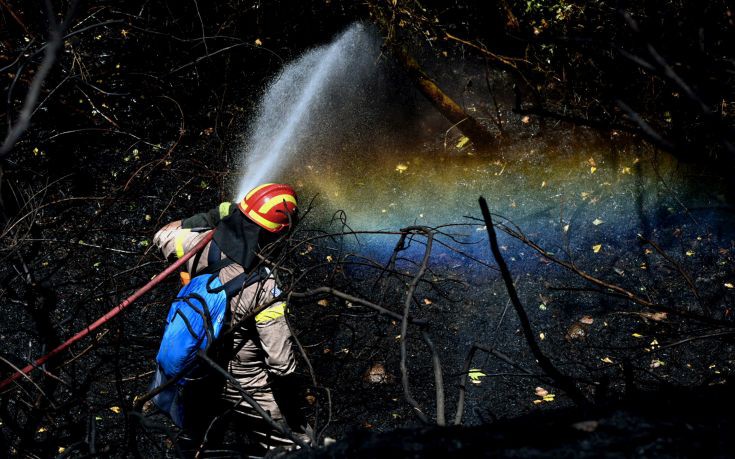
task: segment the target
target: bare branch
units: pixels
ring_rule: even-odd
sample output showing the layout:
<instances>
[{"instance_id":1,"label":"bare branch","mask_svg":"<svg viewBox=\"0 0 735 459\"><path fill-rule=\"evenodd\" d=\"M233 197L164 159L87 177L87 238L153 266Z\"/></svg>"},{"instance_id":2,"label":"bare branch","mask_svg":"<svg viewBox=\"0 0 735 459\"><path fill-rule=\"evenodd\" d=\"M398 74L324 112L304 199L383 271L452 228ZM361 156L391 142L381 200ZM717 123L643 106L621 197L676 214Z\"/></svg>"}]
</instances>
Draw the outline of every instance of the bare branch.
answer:
<instances>
[{"instance_id":1,"label":"bare branch","mask_svg":"<svg viewBox=\"0 0 735 459\"><path fill-rule=\"evenodd\" d=\"M443 378L440 360L434 345L426 331L422 331L422 337L429 348L432 355L432 362L435 379L436 403L436 412L437 424L440 426L446 426L445 411L445 400Z\"/></svg>"},{"instance_id":2,"label":"bare branch","mask_svg":"<svg viewBox=\"0 0 735 459\"><path fill-rule=\"evenodd\" d=\"M313 289L303 292L291 292L290 295L295 298L304 298L326 293L353 303L369 307L375 310L381 314L389 316L397 320L402 320L403 316L381 306L358 297L344 293L333 288L324 286ZM427 323L425 320L412 318L409 317L409 322L418 325L424 325Z\"/></svg>"},{"instance_id":3,"label":"bare branch","mask_svg":"<svg viewBox=\"0 0 735 459\"><path fill-rule=\"evenodd\" d=\"M402 235L396 247L404 248L404 243L407 235L411 232L421 232L426 235L427 240L423 258L418 271L408 288L406 297L401 325L400 352L401 357L400 362L400 367L405 398L412 407L421 421L428 424L430 419L423 412L411 393L409 383L409 376L407 364L407 340L410 306L412 304L415 290L428 265L428 262L431 251L433 239L433 233L429 228L420 226L414 226L401 229Z\"/></svg>"},{"instance_id":4,"label":"bare branch","mask_svg":"<svg viewBox=\"0 0 735 459\"><path fill-rule=\"evenodd\" d=\"M612 284L592 275L576 266L574 263L559 259L547 251L531 240L517 228L513 229L503 224L498 224L498 227L507 234L517 239L540 254L543 258L560 266L572 272L594 285L603 289L600 293L607 293L624 298L635 303L648 308L668 313L675 314L702 322L731 328L735 325L731 322L724 320L720 320L687 311L682 310L643 298L628 290L618 285Z\"/></svg>"},{"instance_id":5,"label":"bare branch","mask_svg":"<svg viewBox=\"0 0 735 459\"><path fill-rule=\"evenodd\" d=\"M509 270L500 252L490 212L484 198L480 197L479 202L485 223L493 255L499 267L510 298L518 316L527 342L532 353L542 369L546 373L566 392L575 403L581 406L588 406L589 402L569 376L561 373L541 350L536 340L527 315L519 299Z\"/></svg>"},{"instance_id":6,"label":"bare branch","mask_svg":"<svg viewBox=\"0 0 735 459\"><path fill-rule=\"evenodd\" d=\"M19 115L18 121L15 126L9 125L8 131L4 140L0 148L0 158L6 156L13 148L15 144L20 137L28 128L32 114L39 97L41 89L56 59L56 55L62 44L62 33L68 23L65 21L59 24L52 23L49 32L50 40L46 46L44 57L36 72L35 76L27 92L24 103ZM49 15L53 18L53 13L48 11Z\"/></svg>"}]
</instances>

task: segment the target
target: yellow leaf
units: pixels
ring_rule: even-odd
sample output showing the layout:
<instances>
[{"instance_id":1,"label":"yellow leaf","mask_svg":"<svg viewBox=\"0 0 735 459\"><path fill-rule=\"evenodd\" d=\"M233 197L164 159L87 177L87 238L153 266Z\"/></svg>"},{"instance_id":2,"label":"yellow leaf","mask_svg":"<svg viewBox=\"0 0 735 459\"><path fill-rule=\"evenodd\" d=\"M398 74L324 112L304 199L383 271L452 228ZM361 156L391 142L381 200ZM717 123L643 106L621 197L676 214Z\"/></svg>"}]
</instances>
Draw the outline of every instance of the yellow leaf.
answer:
<instances>
[{"instance_id":1,"label":"yellow leaf","mask_svg":"<svg viewBox=\"0 0 735 459\"><path fill-rule=\"evenodd\" d=\"M598 226L603 223L605 222L597 217L596 219L592 221L592 224L596 226Z\"/></svg>"},{"instance_id":2,"label":"yellow leaf","mask_svg":"<svg viewBox=\"0 0 735 459\"><path fill-rule=\"evenodd\" d=\"M58 453L60 453L60 454L64 452L65 450L65 448L63 447L59 447L58 449Z\"/></svg>"},{"instance_id":3,"label":"yellow leaf","mask_svg":"<svg viewBox=\"0 0 735 459\"><path fill-rule=\"evenodd\" d=\"M601 359L602 362L610 364L615 363L609 357L605 357Z\"/></svg>"},{"instance_id":4,"label":"yellow leaf","mask_svg":"<svg viewBox=\"0 0 735 459\"><path fill-rule=\"evenodd\" d=\"M333 257L331 255L327 255L326 258L327 262L331 263L333 261Z\"/></svg>"},{"instance_id":5,"label":"yellow leaf","mask_svg":"<svg viewBox=\"0 0 735 459\"><path fill-rule=\"evenodd\" d=\"M622 167L621 172L621 174L631 174L631 170L630 167Z\"/></svg>"},{"instance_id":6,"label":"yellow leaf","mask_svg":"<svg viewBox=\"0 0 735 459\"><path fill-rule=\"evenodd\" d=\"M592 248L593 252L596 253L600 252L602 245L600 244L595 244L597 245L593 245Z\"/></svg>"},{"instance_id":7,"label":"yellow leaf","mask_svg":"<svg viewBox=\"0 0 735 459\"><path fill-rule=\"evenodd\" d=\"M537 400L533 400L533 403L537 405L542 403L544 401L540 399L535 399Z\"/></svg>"},{"instance_id":8,"label":"yellow leaf","mask_svg":"<svg viewBox=\"0 0 735 459\"><path fill-rule=\"evenodd\" d=\"M463 147L468 143L470 139L468 137L464 136L462 136L456 145L456 149L457 147L458 149Z\"/></svg>"},{"instance_id":9,"label":"yellow leaf","mask_svg":"<svg viewBox=\"0 0 735 459\"><path fill-rule=\"evenodd\" d=\"M724 283L724 286L729 289L731 289L735 288L735 285L734 287L733 283L727 282L728 283Z\"/></svg>"},{"instance_id":10,"label":"yellow leaf","mask_svg":"<svg viewBox=\"0 0 735 459\"><path fill-rule=\"evenodd\" d=\"M644 336L638 333L632 333L632 335L630 335L636 338L643 338Z\"/></svg>"},{"instance_id":11,"label":"yellow leaf","mask_svg":"<svg viewBox=\"0 0 735 459\"><path fill-rule=\"evenodd\" d=\"M257 38L254 43L257 46L262 46L263 43L262 42L259 38Z\"/></svg>"},{"instance_id":12,"label":"yellow leaf","mask_svg":"<svg viewBox=\"0 0 735 459\"><path fill-rule=\"evenodd\" d=\"M481 378L486 376L486 374L482 372L482 370L481 369L473 368L468 373L470 380L473 384L480 384L481 382Z\"/></svg>"},{"instance_id":13,"label":"yellow leaf","mask_svg":"<svg viewBox=\"0 0 735 459\"><path fill-rule=\"evenodd\" d=\"M688 250L686 253L686 255L690 257L696 254L695 253L695 252L691 250Z\"/></svg>"},{"instance_id":14,"label":"yellow leaf","mask_svg":"<svg viewBox=\"0 0 735 459\"><path fill-rule=\"evenodd\" d=\"M117 406L111 406L110 409L113 413L118 414L121 412L121 408Z\"/></svg>"},{"instance_id":15,"label":"yellow leaf","mask_svg":"<svg viewBox=\"0 0 735 459\"><path fill-rule=\"evenodd\" d=\"M541 340L545 340L545 334L546 333L542 332L540 334L539 332L539 337Z\"/></svg>"},{"instance_id":16,"label":"yellow leaf","mask_svg":"<svg viewBox=\"0 0 735 459\"><path fill-rule=\"evenodd\" d=\"M403 163L400 163L396 165L395 170L397 172L402 173L408 170L408 165Z\"/></svg>"},{"instance_id":17,"label":"yellow leaf","mask_svg":"<svg viewBox=\"0 0 735 459\"><path fill-rule=\"evenodd\" d=\"M555 398L555 394L552 394L550 393L544 396L543 395L543 400L547 402L552 402L554 399Z\"/></svg>"},{"instance_id":18,"label":"yellow leaf","mask_svg":"<svg viewBox=\"0 0 735 459\"><path fill-rule=\"evenodd\" d=\"M40 427L38 430L39 433L42 433L47 431L48 429L45 427Z\"/></svg>"},{"instance_id":19,"label":"yellow leaf","mask_svg":"<svg viewBox=\"0 0 735 459\"><path fill-rule=\"evenodd\" d=\"M597 168L598 167L592 166L590 168L590 173L593 174L596 172Z\"/></svg>"}]
</instances>

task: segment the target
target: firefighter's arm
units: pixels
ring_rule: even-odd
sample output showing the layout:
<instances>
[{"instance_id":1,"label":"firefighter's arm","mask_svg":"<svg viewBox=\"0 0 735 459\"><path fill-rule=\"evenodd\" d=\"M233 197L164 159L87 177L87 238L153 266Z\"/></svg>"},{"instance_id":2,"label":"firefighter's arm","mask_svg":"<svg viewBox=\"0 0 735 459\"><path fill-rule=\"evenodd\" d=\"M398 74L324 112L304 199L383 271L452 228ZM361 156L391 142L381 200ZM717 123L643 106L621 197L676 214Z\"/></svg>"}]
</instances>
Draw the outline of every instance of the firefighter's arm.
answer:
<instances>
[{"instance_id":1,"label":"firefighter's arm","mask_svg":"<svg viewBox=\"0 0 735 459\"><path fill-rule=\"evenodd\" d=\"M171 258L176 251L177 237L180 238L182 233L181 220L177 220L168 224L162 228L154 235L153 242L154 245L161 250L165 258Z\"/></svg>"},{"instance_id":2,"label":"firefighter's arm","mask_svg":"<svg viewBox=\"0 0 735 459\"><path fill-rule=\"evenodd\" d=\"M286 302L278 302L259 313L255 316L256 327L262 348L265 352L265 359L269 372L278 376L284 376L292 373L295 369L296 361L292 346L291 334L285 318Z\"/></svg>"},{"instance_id":3,"label":"firefighter's arm","mask_svg":"<svg viewBox=\"0 0 735 459\"><path fill-rule=\"evenodd\" d=\"M214 228L221 220L229 215L236 208L236 204L229 202L223 202L218 206L206 212L196 214L191 217L182 220L182 228Z\"/></svg>"},{"instance_id":4,"label":"firefighter's arm","mask_svg":"<svg viewBox=\"0 0 735 459\"><path fill-rule=\"evenodd\" d=\"M182 228L181 221L175 221L161 228L155 235L153 239L153 244L161 250L165 258L170 259L177 259L182 257L198 244L197 243L205 236L206 232L202 233L194 232L187 228ZM191 271L193 260L187 261L187 270Z\"/></svg>"}]
</instances>

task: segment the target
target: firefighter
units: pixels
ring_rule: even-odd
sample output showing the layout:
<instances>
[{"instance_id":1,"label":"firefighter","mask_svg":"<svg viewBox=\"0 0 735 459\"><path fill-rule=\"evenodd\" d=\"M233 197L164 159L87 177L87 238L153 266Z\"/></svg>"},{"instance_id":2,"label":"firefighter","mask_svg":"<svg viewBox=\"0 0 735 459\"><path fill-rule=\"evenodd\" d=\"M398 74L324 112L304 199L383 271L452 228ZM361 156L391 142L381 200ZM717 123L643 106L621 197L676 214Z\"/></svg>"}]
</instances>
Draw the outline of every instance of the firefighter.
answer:
<instances>
[{"instance_id":1,"label":"firefighter","mask_svg":"<svg viewBox=\"0 0 735 459\"><path fill-rule=\"evenodd\" d=\"M216 228L213 239L200 253L189 260L181 279L185 284L191 276L207 267L214 259L231 261L219 270L218 276L222 284L262 264L259 255L264 248L276 246L275 242L293 227L297 214L296 194L288 184L264 184L253 189L238 203L225 202L208 212L170 223L157 232L153 241L166 257L181 257L198 244L209 228ZM273 301L279 292L274 277L266 275L264 279L243 289L229 300L230 320L234 325L251 314L259 305L273 303L231 333L231 342L226 346L232 350L226 368L237 380L242 388L277 422L285 422L282 410L275 398L272 388L274 381L294 372L296 363L289 329L284 316L286 303ZM292 445L292 441L273 429L248 403L243 401L237 389L228 383L219 395L221 404L215 411L229 413L228 418L239 428L246 429L251 444L258 443L264 448L270 449L280 446ZM194 446L200 441L205 427L209 427L210 417L203 416L199 429L195 428L192 434ZM212 429L208 428L207 438L212 438Z\"/></svg>"}]
</instances>

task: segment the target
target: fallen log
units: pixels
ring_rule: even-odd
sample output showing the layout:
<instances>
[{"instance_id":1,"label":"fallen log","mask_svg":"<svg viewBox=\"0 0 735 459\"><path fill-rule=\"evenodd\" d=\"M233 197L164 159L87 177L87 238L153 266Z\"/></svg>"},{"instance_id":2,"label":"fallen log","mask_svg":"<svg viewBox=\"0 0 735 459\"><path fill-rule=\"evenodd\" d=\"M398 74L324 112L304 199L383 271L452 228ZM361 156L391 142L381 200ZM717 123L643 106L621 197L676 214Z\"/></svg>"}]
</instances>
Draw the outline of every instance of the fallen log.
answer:
<instances>
[{"instance_id":1,"label":"fallen log","mask_svg":"<svg viewBox=\"0 0 735 459\"><path fill-rule=\"evenodd\" d=\"M402 47L394 45L391 50L398 63L403 67L409 77L419 90L435 108L478 148L487 147L493 145L497 142L496 136L474 118L465 112L463 108L443 91L434 80L430 78L415 59Z\"/></svg>"}]
</instances>

